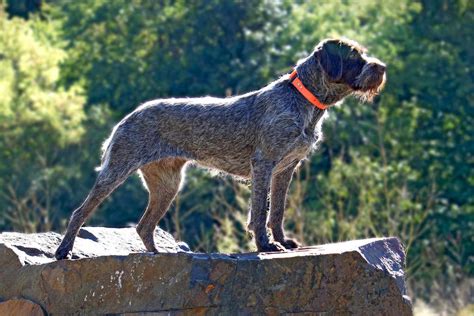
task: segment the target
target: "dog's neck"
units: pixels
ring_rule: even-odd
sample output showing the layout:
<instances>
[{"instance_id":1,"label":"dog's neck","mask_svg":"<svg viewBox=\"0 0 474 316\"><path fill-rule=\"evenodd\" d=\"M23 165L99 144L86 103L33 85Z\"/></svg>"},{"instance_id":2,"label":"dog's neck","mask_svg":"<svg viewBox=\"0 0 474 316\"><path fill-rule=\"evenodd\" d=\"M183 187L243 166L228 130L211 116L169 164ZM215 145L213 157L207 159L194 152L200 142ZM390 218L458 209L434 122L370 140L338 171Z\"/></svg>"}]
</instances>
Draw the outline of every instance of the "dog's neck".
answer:
<instances>
[{"instance_id":1,"label":"dog's neck","mask_svg":"<svg viewBox=\"0 0 474 316\"><path fill-rule=\"evenodd\" d=\"M298 76L306 88L317 97L320 102L328 106L332 105L346 97L352 92L350 88L343 84L330 83L327 78L327 76L315 56L313 54L298 64L295 68L298 74Z\"/></svg>"}]
</instances>

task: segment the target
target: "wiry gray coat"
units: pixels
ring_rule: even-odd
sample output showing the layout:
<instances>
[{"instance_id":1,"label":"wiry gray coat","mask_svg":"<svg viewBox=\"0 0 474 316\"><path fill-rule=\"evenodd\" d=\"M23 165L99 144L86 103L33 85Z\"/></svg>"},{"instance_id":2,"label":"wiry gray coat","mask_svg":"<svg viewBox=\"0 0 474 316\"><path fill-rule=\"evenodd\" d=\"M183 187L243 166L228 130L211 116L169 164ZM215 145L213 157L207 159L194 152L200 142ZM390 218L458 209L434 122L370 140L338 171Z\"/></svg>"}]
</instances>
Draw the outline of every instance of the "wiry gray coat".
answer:
<instances>
[{"instance_id":1,"label":"wiry gray coat","mask_svg":"<svg viewBox=\"0 0 474 316\"><path fill-rule=\"evenodd\" d=\"M298 247L297 241L285 238L283 230L283 215L287 190L295 168L300 161L306 158L320 137L320 128L325 112L312 105L290 84L290 79L287 75L259 90L231 98L214 98L210 97L156 100L143 104L117 124L108 140L104 144L103 159L96 182L83 204L73 213L65 236L56 253L56 258L63 259L70 254L76 234L87 218L98 205L133 172L140 170L149 193L149 204L137 227L137 231L148 251L156 251L152 232L179 190L183 166L190 161L240 177L252 179L252 190L249 229L254 232L258 251L274 251ZM366 56L364 51L356 42L345 40L327 40L320 43L311 55L297 64L296 72L303 83L323 104L332 105L350 94L357 94L365 98L371 98L381 89L385 76L385 67L380 61ZM267 199L270 192L270 213L268 224L274 239L269 239L267 232Z\"/></svg>"}]
</instances>

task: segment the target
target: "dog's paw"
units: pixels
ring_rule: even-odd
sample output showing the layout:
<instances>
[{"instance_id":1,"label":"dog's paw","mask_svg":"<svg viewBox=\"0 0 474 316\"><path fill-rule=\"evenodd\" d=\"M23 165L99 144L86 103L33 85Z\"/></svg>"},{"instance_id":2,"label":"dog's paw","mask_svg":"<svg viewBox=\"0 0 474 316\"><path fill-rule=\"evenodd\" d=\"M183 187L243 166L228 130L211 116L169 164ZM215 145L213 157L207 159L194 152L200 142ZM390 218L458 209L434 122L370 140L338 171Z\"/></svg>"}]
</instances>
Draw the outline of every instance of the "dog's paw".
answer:
<instances>
[{"instance_id":1,"label":"dog's paw","mask_svg":"<svg viewBox=\"0 0 474 316\"><path fill-rule=\"evenodd\" d=\"M258 249L259 252L282 252L286 251L286 249L283 245L278 242L274 241L275 242L270 242L264 245L259 246Z\"/></svg>"},{"instance_id":2,"label":"dog's paw","mask_svg":"<svg viewBox=\"0 0 474 316\"><path fill-rule=\"evenodd\" d=\"M300 247L302 245L299 242L293 239L286 239L282 242L279 242L287 249L295 249Z\"/></svg>"},{"instance_id":3,"label":"dog's paw","mask_svg":"<svg viewBox=\"0 0 474 316\"><path fill-rule=\"evenodd\" d=\"M55 253L55 255L54 255L57 260L70 259L72 255L72 251L69 249L65 247L66 248L58 248Z\"/></svg>"}]
</instances>

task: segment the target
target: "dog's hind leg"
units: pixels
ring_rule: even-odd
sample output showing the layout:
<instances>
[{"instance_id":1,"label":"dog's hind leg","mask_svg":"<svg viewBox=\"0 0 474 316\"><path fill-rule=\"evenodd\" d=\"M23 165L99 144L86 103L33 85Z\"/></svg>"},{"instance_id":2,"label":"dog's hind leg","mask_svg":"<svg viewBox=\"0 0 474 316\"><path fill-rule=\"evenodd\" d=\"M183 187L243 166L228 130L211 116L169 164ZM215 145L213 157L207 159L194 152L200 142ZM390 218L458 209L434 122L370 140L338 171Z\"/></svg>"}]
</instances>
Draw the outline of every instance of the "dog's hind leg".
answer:
<instances>
[{"instance_id":1,"label":"dog's hind leg","mask_svg":"<svg viewBox=\"0 0 474 316\"><path fill-rule=\"evenodd\" d=\"M149 200L148 205L136 229L145 246L148 251L158 253L154 241L154 231L159 221L167 211L179 190L181 181L181 171L187 160L179 158L168 158L150 163L140 168L144 182L149 192Z\"/></svg>"},{"instance_id":2,"label":"dog's hind leg","mask_svg":"<svg viewBox=\"0 0 474 316\"><path fill-rule=\"evenodd\" d=\"M66 233L62 241L55 254L56 259L60 260L67 258L72 250L75 238L81 227L96 208L121 184L122 184L129 175L137 169L132 164L123 164L123 162L118 159L122 158L119 154L118 158L107 162L107 163L99 173L94 185L87 197L80 207L75 210L72 215L69 222Z\"/></svg>"}]
</instances>

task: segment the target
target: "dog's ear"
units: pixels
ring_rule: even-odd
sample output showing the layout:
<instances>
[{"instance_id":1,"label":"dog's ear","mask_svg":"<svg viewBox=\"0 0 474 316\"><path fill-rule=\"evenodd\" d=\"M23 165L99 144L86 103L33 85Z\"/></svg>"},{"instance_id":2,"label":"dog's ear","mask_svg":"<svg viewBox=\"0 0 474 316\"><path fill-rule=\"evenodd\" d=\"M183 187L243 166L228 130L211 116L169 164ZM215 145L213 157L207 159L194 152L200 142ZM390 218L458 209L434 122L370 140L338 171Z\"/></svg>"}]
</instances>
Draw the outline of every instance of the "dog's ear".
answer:
<instances>
[{"instance_id":1,"label":"dog's ear","mask_svg":"<svg viewBox=\"0 0 474 316\"><path fill-rule=\"evenodd\" d=\"M321 66L328 76L331 81L337 81L341 79L343 71L343 59L340 53L339 48L339 44L334 41L326 41L321 45L317 47L314 53L315 58L318 60Z\"/></svg>"}]
</instances>

